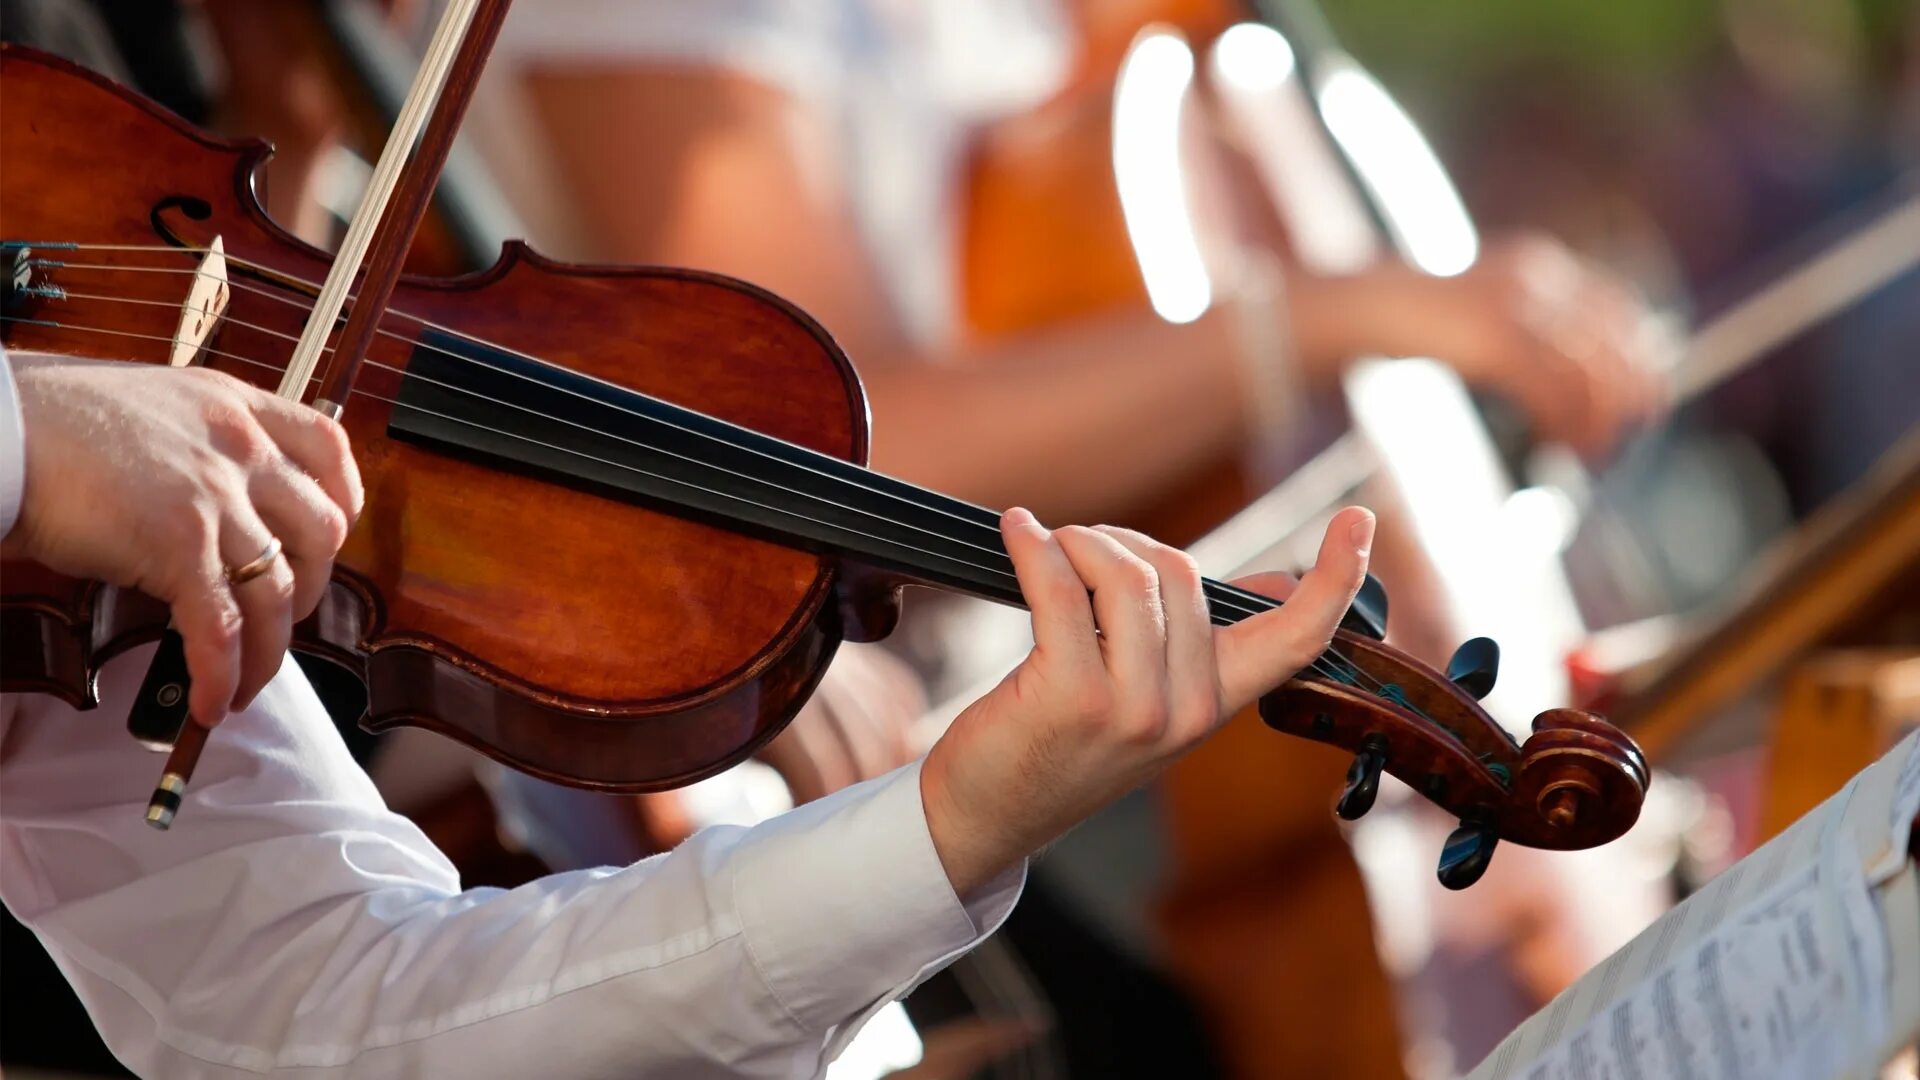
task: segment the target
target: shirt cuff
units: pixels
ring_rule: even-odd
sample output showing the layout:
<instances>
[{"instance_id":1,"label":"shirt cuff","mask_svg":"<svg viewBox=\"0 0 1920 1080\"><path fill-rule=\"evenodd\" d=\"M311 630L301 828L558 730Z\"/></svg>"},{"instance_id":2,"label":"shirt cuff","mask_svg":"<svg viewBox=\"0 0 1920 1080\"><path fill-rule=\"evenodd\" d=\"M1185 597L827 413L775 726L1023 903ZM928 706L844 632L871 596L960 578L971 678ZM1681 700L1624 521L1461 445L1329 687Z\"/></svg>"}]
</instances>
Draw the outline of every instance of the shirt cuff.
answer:
<instances>
[{"instance_id":1,"label":"shirt cuff","mask_svg":"<svg viewBox=\"0 0 1920 1080\"><path fill-rule=\"evenodd\" d=\"M21 410L10 361L4 349L0 347L0 537L7 535L17 521L23 499L25 456L25 436Z\"/></svg>"},{"instance_id":2,"label":"shirt cuff","mask_svg":"<svg viewBox=\"0 0 1920 1080\"><path fill-rule=\"evenodd\" d=\"M902 995L998 930L1016 903L1026 880L1025 861L988 884L965 904L955 895L932 842L921 794L919 761L802 807L753 829L737 851L733 891L748 950L769 990L796 1023L811 1033L842 1025L834 1042L844 1042L873 1010Z\"/></svg>"}]
</instances>

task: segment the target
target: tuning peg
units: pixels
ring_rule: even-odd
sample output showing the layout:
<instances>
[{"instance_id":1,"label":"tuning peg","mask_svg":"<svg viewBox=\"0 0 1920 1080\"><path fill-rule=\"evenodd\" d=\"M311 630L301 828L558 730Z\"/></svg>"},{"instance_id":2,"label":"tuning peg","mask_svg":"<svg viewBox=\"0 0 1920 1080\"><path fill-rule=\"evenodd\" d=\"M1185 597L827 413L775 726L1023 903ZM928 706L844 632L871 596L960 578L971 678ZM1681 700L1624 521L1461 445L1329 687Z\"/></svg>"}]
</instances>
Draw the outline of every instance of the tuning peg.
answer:
<instances>
[{"instance_id":1,"label":"tuning peg","mask_svg":"<svg viewBox=\"0 0 1920 1080\"><path fill-rule=\"evenodd\" d=\"M1357 593L1342 624L1343 628L1376 640L1384 640L1387 626L1389 605L1385 587L1369 572Z\"/></svg>"},{"instance_id":2,"label":"tuning peg","mask_svg":"<svg viewBox=\"0 0 1920 1080\"><path fill-rule=\"evenodd\" d=\"M1452 832L1444 845L1438 868L1438 878L1441 884L1451 890L1463 890L1478 881L1489 865L1499 838L1486 826L1464 821L1460 827Z\"/></svg>"},{"instance_id":3,"label":"tuning peg","mask_svg":"<svg viewBox=\"0 0 1920 1080\"><path fill-rule=\"evenodd\" d=\"M1446 672L1447 678L1476 699L1484 698L1494 687L1498 674L1500 651L1496 642L1486 637L1475 637L1464 642L1456 649L1449 661Z\"/></svg>"},{"instance_id":4,"label":"tuning peg","mask_svg":"<svg viewBox=\"0 0 1920 1080\"><path fill-rule=\"evenodd\" d=\"M1385 765L1387 744L1383 736L1368 735L1348 771L1346 787L1336 806L1336 813L1344 820L1356 820L1365 815L1373 806L1377 796L1380 776Z\"/></svg>"}]
</instances>

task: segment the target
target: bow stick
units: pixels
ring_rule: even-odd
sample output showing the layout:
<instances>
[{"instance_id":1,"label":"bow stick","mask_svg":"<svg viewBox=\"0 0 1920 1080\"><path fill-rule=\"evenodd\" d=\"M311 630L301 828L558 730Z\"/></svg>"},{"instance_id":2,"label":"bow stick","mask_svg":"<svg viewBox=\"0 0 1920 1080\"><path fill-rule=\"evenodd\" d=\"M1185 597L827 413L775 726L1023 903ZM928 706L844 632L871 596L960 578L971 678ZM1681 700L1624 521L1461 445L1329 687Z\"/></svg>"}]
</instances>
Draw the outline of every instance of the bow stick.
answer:
<instances>
[{"instance_id":1,"label":"bow stick","mask_svg":"<svg viewBox=\"0 0 1920 1080\"><path fill-rule=\"evenodd\" d=\"M311 407L338 420L430 200L431 194L508 10L511 0L451 0L442 16L277 391L282 398L301 402L356 278L362 278L357 296L336 342L324 382ZM178 733L145 815L148 823L163 831L172 825L209 730L186 719L188 675L180 636L170 628L154 657L128 721L134 731L160 730Z\"/></svg>"}]
</instances>

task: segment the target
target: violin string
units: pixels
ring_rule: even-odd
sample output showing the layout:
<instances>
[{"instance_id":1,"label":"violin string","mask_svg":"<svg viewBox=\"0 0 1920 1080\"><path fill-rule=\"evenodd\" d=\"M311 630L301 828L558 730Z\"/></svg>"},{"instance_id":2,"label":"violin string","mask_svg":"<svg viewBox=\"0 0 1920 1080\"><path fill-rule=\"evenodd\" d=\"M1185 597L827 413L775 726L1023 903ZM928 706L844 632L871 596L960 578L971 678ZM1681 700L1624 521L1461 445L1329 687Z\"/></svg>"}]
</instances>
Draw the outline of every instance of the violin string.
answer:
<instances>
[{"instance_id":1,"label":"violin string","mask_svg":"<svg viewBox=\"0 0 1920 1080\"><path fill-rule=\"evenodd\" d=\"M874 484L874 478L881 475L862 469L862 479L855 480L825 472L804 462L780 458L753 447L731 443L712 434L676 424L669 418L647 417L614 403L604 402L573 390L541 382L526 374L379 328L377 321L375 332L388 338L448 357L456 361L481 366L531 382L544 388L559 390L581 399L615 408L630 415L664 423L683 434L691 434L733 449L743 450L779 464L801 468L834 483L850 484L867 494L877 494L920 510L929 511L981 531L996 541L999 536L999 513L946 497L940 497L973 512L974 517L956 513L940 505L927 503ZM551 370L568 370L519 350L479 339L390 306L386 312L439 331L459 340L500 351ZM222 253L228 261L272 278L284 280L308 289L318 289L317 284L251 261L241 256ZM110 250L173 253L182 252L203 253L210 249L178 248L167 245L117 245L69 244L67 249ZM305 313L311 306L255 286L245 286L249 292L272 297ZM926 529L916 529L997 556L1003 552ZM195 268L161 268L174 273L201 275L206 271ZM56 264L93 269L114 269L110 264ZM632 394L637 392L615 385L620 392ZM390 371L400 370L384 365Z\"/></svg>"},{"instance_id":2,"label":"violin string","mask_svg":"<svg viewBox=\"0 0 1920 1080\"><path fill-rule=\"evenodd\" d=\"M862 469L863 481L854 484L864 492L880 494L918 509L929 510L972 527L982 529L988 537L998 540L998 513L953 499L954 504L976 511L982 520L973 520L936 505L926 504L885 489L867 486L868 478L881 476ZM437 346L376 327L376 332L393 340L445 356L459 362L473 364L531 381L543 387L549 386L519 372L513 371ZM729 447L748 451L777 462L802 468L835 482L850 483L846 478L824 473L801 462L793 462L771 456L751 448L725 442L706 432L693 431L671 421L654 418L656 422L662 422L682 433L696 434ZM481 344L520 356L549 369L555 369L554 365L522 352L482 341L397 309L390 309L389 313L441 331L460 339ZM1223 583L1209 582L1209 593L1216 599L1236 594L1244 601L1256 605L1255 610L1266 607L1266 598ZM236 281L231 283L235 287L289 305L302 312L310 310L298 301L264 288ZM312 288L313 284L233 255L231 261L254 268L256 272ZM114 249L170 252L181 250L158 245L100 245ZM112 264L90 264L59 263L53 264L72 268L111 270L115 268ZM271 330L239 320L229 320L237 325L247 326L289 340L295 340L293 336ZM201 275L206 272L193 268L140 268L164 272ZM968 544L975 549L999 557L1002 550ZM920 531L959 543L967 543L957 538L922 529ZM401 369L368 361L378 367L407 376ZM603 403L635 416L641 415L611 403ZM469 392L463 388L449 387L459 392ZM614 387L622 392L634 393L620 387ZM571 393L563 387L551 387Z\"/></svg>"},{"instance_id":3,"label":"violin string","mask_svg":"<svg viewBox=\"0 0 1920 1080\"><path fill-rule=\"evenodd\" d=\"M556 420L581 428L601 437L609 437L661 453L665 453L702 467L715 468L734 476L765 484L804 498L814 498L852 513L917 531L959 544L998 558L1004 557L1004 551L992 549L906 522L895 521L882 515L860 510L810 493L797 491L760 478L744 474L628 438L617 433L602 431L556 417L550 417L514 403L502 401L466 388L449 384L374 361L368 360L372 365L401 375L406 378L419 379L439 385L457 393L463 393L497 404L527 412L545 419ZM1245 617L1274 606L1267 598L1232 587L1208 581L1207 585L1219 587L1210 589L1209 603L1211 607ZM205 271L195 268L121 266L113 264L74 263L56 260L34 260L42 265L53 267L107 271L156 272L204 275ZM495 348L549 368L555 367L550 363L516 350L484 342L398 309L390 309L389 313L441 331L457 338ZM700 435L734 449L747 450L785 465L796 466L835 482L846 483L846 479L828 474L801 463L774 457L749 447L738 446L707 433L685 428L668 420L666 424L684 433ZM517 375L544 387L587 397L564 387L555 387L510 370L424 342L415 341L414 346L443 354L455 360L476 364L507 374ZM1362 685L1371 681L1376 689L1385 689L1378 681L1335 649L1328 649L1329 657L1348 669L1352 681ZM983 525L939 507L919 503L883 489L865 488L867 492L880 494L912 505L919 509L930 510L968 525ZM66 249L152 250L173 253L189 250L158 245L61 245ZM229 282L234 286L304 311L309 309L299 301L260 287L241 282ZM307 287L312 287L311 283L235 256L227 256L230 260L276 278L282 278ZM91 299L96 301L137 303L158 306L175 306L161 301L149 301L126 297L108 297L97 294L69 293L73 299ZM177 338L165 338L158 335L147 335L67 324L67 328L163 341L177 342ZM283 370L272 363L217 350L208 349L210 353L273 371ZM234 324L285 340L294 340L294 335L235 319L229 319ZM1011 574L997 568L985 567L959 559L953 560L971 568L1010 578ZM493 433L534 443L540 442L512 432L499 431ZM369 397L396 404L390 399L356 388L353 392ZM380 334L404 342L409 341L404 336L381 329L375 329ZM447 419L477 427L485 427L449 416ZM607 462L616 466L638 472L644 472L619 463ZM637 417L642 416L616 405L610 405ZM679 483L671 478L649 474L671 483ZM997 515L996 524L988 527L997 537ZM920 549L908 548L921 554L933 554ZM983 508L974 508L987 515L993 514ZM711 493L724 497L735 498L716 491ZM555 447L563 452L578 453L564 448ZM751 500L736 500L759 506ZM646 418L660 423L660 418ZM585 458L593 455L578 454ZM15 321L36 321L32 320L10 320Z\"/></svg>"},{"instance_id":4,"label":"violin string","mask_svg":"<svg viewBox=\"0 0 1920 1080\"><path fill-rule=\"evenodd\" d=\"M733 477L778 488L787 493L807 497L809 493L803 493L768 480L670 450L618 432L606 431L562 417L551 416L527 405L505 400L416 372L386 364L368 357L365 362L370 366L476 398L491 404L518 411L540 419L559 422L602 438L608 438L656 453L663 454L696 465L714 469ZM992 548L907 522L880 518L890 523L942 540L950 541L972 550L996 557L1004 557L1004 550ZM167 307L177 306L162 302L69 291L68 298ZM241 320L227 319L230 323L285 340L295 340L295 336ZM827 505L856 514L875 515L818 494L810 496ZM267 361L249 361L255 365L273 369ZM995 568L966 563L973 568L991 571ZM832 479L837 479L809 469L819 475ZM313 382L319 376L310 376L308 382ZM629 412L637 418L649 419ZM69 326L75 329L86 329L78 326Z\"/></svg>"},{"instance_id":5,"label":"violin string","mask_svg":"<svg viewBox=\"0 0 1920 1080\"><path fill-rule=\"evenodd\" d=\"M701 486L514 432L497 429L479 423L399 401L356 385L349 393L353 396L378 401L530 444L669 483L759 509L788 514L817 525L830 525L802 514L786 511L735 494ZM179 338L48 320L0 316L1 321L175 344L179 344ZM1370 678L1365 671L1331 647L1325 655L1316 658L1307 666L1317 673L1342 682L1353 681L1353 677ZM1249 609L1237 603L1225 604L1213 599L1209 604L1211 620L1228 626L1239 620L1228 615L1247 618L1278 606L1276 602L1263 609ZM905 545L900 546L913 553L936 558L944 558L1005 579L1018 589L1018 577L1008 571L967 562ZM234 353L208 348L210 354L273 371L284 370L271 362ZM454 391L471 393L462 388L449 386ZM806 494L782 488L791 494ZM425 378L410 374L408 378Z\"/></svg>"},{"instance_id":6,"label":"violin string","mask_svg":"<svg viewBox=\"0 0 1920 1080\"><path fill-rule=\"evenodd\" d=\"M172 345L179 345L184 343L180 337L120 330L44 319L0 315L0 322L43 327L157 342ZM202 345L201 350L211 355L262 368L272 372L280 372L285 369L268 362Z\"/></svg>"},{"instance_id":7,"label":"violin string","mask_svg":"<svg viewBox=\"0 0 1920 1080\"><path fill-rule=\"evenodd\" d=\"M63 290L62 300L86 300L104 303L113 303L167 308L177 310L181 307L178 303L80 292L69 290ZM297 335L223 314L218 319L222 323L239 327L284 341L298 341ZM282 374L286 370L268 361L249 359L248 363ZM371 366L405 375L405 369L369 360ZM316 373L308 378L308 385L320 381L324 377Z\"/></svg>"},{"instance_id":8,"label":"violin string","mask_svg":"<svg viewBox=\"0 0 1920 1080\"><path fill-rule=\"evenodd\" d=\"M843 504L781 486L768 481L738 473L720 466L711 465L686 456L681 455L628 438L617 433L605 432L556 417L547 417L536 410L528 409L515 403L505 402L463 387L445 383L428 377L374 361L369 358L366 362L383 369L399 374L403 377L418 379L438 385L457 393L463 393L497 404L527 412L545 419L558 419L573 426L581 428L601 437L609 437L651 450L677 457L703 467L716 468L740 478L767 484L803 498L812 497L853 513L871 517L890 524L896 524L906 528L942 539L957 543L997 558L1003 558L1005 552L989 548L914 525L908 522L896 522L881 515L876 515L850 507ZM1249 594L1234 587L1207 581L1210 607L1224 610L1245 617L1274 606L1266 599L1255 594ZM1329 659L1347 670L1349 681L1363 688L1378 691L1386 689L1379 681L1336 649L1328 649ZM71 269L96 269L101 270L128 269L193 274L200 275L206 273L196 268L166 268L120 267L109 264L84 264L62 263L58 265ZM416 346L446 355L455 360L472 363L505 373L518 375L521 373L508 371L491 364L422 342L413 342ZM90 299L111 302L115 300L153 305L172 306L159 301L147 301L124 297L107 297L96 294L67 294L76 299ZM305 310L304 306L297 301L279 295L255 286L245 286L249 292L257 293L287 304L298 310ZM276 337L293 341L293 336L258 325L235 319L230 322ZM895 493L881 491L880 494L889 495L918 508L933 509L948 517L967 523L966 519L936 507L928 507L910 500L903 499ZM281 369L268 362L242 357L229 353L221 353L213 351L221 355L266 369L276 371ZM1004 571L959 559L953 560L970 568L984 571L1005 577L1011 576ZM736 446L702 432L691 432L683 426L672 424L669 420L668 425L685 433L699 434L730 447ZM393 314L410 319L423 325L434 325L425 320L394 309ZM376 332L403 342L409 340L400 335L376 328ZM830 480L840 480L816 469L807 469ZM763 454L761 456L786 464L797 464ZM498 434L524 439L513 432L494 432ZM551 367L545 362L532 357L526 357L530 360ZM237 258L233 260L243 265L249 265L247 260ZM361 390L362 396L380 397ZM279 274L266 268L257 268L263 272ZM297 283L299 279L286 275L281 275ZM156 340L174 340L162 339L157 335L147 335ZM920 549L910 549L922 554L929 554ZM1244 600L1232 594L1237 593L1247 598ZM627 410L621 409L637 417L640 415ZM1232 589L1233 593L1225 593L1226 589ZM992 530L997 538L997 527ZM520 376L533 381L530 376ZM230 283L244 286L246 283ZM566 390L561 386L553 389ZM658 477L672 482L670 478ZM544 387L550 384L537 383ZM82 327L74 327L83 330L89 329ZM740 448L752 450L749 446ZM160 250L178 250L169 248ZM983 509L983 513L992 513ZM751 500L744 500L753 505ZM521 357L527 355L520 352ZM391 399L379 398L384 401ZM524 440L536 442L539 440ZM134 247L128 244L127 248ZM802 469L807 467L801 464ZM466 335L455 335L462 337ZM1366 686L1371 683L1371 687Z\"/></svg>"},{"instance_id":9,"label":"violin string","mask_svg":"<svg viewBox=\"0 0 1920 1080\"><path fill-rule=\"evenodd\" d=\"M465 363L484 367L586 400L605 405L636 416L641 415L615 403L605 402L573 390L541 382L524 373L380 328L376 325L376 334ZM920 502L884 488L862 486L862 490L949 518L971 528L984 530L989 535L998 536L998 514L981 507L969 507L981 516L972 518L937 505ZM444 333L461 341L502 352L552 370L567 370L524 352L467 335L390 306L387 313ZM666 424L685 434L693 435L787 465L801 468L836 483L854 483L843 477L835 476L807 464L776 457L754 448L726 442L710 433L687 428L660 418L646 417ZM123 268L108 264L69 263L51 260L33 260L43 266L110 271ZM205 271L195 268L127 268L145 271L195 275L207 275ZM130 250L194 251L155 245L107 245L113 249ZM278 274L238 256L226 255L228 261L251 269ZM274 296L279 300L304 311L311 308L289 298ZM287 275L280 275L305 287L312 287L312 283ZM267 290L253 287L248 291L267 294ZM625 393L638 393L624 387L615 387ZM942 537L960 542L956 537Z\"/></svg>"},{"instance_id":10,"label":"violin string","mask_svg":"<svg viewBox=\"0 0 1920 1080\"><path fill-rule=\"evenodd\" d=\"M491 403L517 409L543 419L556 420L587 431L597 436L611 438L660 453L665 453L698 466L718 469L736 477L764 484L803 498L814 498L854 514L873 518L884 523L897 525L941 539L957 543L996 558L1005 558L1004 551L989 548L914 525L908 522L895 521L882 515L878 515L829 500L817 495L788 488L770 481L740 473L668 450L638 441L616 433L603 431L557 417L549 417L535 410L510 402L503 401L467 388L443 382L369 359L367 363L410 379L417 379L437 385L456 393L461 393L487 401ZM1236 587L1207 581L1210 609L1217 609L1237 615L1243 618L1275 606L1268 598L1249 593ZM1365 689L1380 691L1386 689L1382 683L1336 649L1326 650L1329 661L1345 668L1348 676L1346 680ZM158 335L140 335L122 331L112 331L101 328L87 327L69 323L66 327L84 332L91 331L177 343L178 338L165 338ZM147 301L124 297L109 297L92 294L68 293L73 298L112 302L116 301L164 306L174 306L158 301ZM218 350L209 350L211 353L271 371L283 370L272 363ZM951 560L970 568L983 571L1014 580L1017 587L1017 578L1005 571L960 559ZM541 445L547 445L513 432L492 430L480 425L448 416L446 419L491 431L493 433ZM236 324L284 339L291 340L293 336L275 330L239 320L228 320ZM481 362L457 353L416 342L421 347L445 354L454 359L477 363ZM607 463L672 483L678 483L668 477L647 473L643 470L635 470L628 466L609 462ZM364 396L395 404L392 400L355 387L350 393L358 393ZM186 273L201 273L196 270L186 270L178 268L138 268L142 269L163 269ZM404 341L408 339L387 331L379 331L387 336ZM766 509L772 509L749 500L735 500ZM932 554L920 548L907 548L919 554L928 555ZM831 480L838 479L814 470L810 470ZM480 364L494 370L500 370L497 365ZM669 423L673 427L685 433L688 429ZM806 520L818 524L825 524L801 515ZM1321 670L1323 674L1333 674L1320 668L1316 664L1316 670ZM715 439L730 447L734 444ZM297 302L289 301L297 308L301 307ZM622 409L637 417L642 415ZM717 491L710 493L730 497ZM594 456L581 454L579 456L592 458ZM944 516L957 517L957 515L947 514ZM789 464L780 459L772 459ZM543 387L549 384L538 383ZM101 266L105 270L111 267ZM416 318L415 321L426 322ZM564 448L556 448L568 452ZM427 412L431 410L419 410Z\"/></svg>"},{"instance_id":11,"label":"violin string","mask_svg":"<svg viewBox=\"0 0 1920 1080\"><path fill-rule=\"evenodd\" d=\"M407 379L420 379L459 394L467 394L494 404L505 405L536 415L542 419L561 419L561 423L569 423L574 427L579 427L600 436L609 436L648 450L656 450L660 452L659 448L655 448L616 432L602 432L596 429L590 429L584 425L577 425L571 421L565 421L559 417L545 417L545 413L539 413L534 409L529 409L523 405L513 404L513 402L504 402L462 386L457 386L443 380L433 379L419 373L410 373L404 369L367 357L364 362L383 371L389 371ZM1232 587L1219 584L1214 596L1210 596L1210 603L1224 607L1230 611L1234 611L1243 617L1257 613L1266 607L1265 598L1259 598L1257 593L1251 603L1256 603L1256 607L1250 607L1246 601L1238 601L1233 594L1227 594L1226 589ZM73 290L65 290L62 295L71 300L94 300L94 302L106 302L106 304L137 304L141 306L164 307L177 307L177 304L163 300L137 300L128 296L104 296L104 294L90 294L90 292L73 292ZM1379 680L1370 675L1343 655L1337 651L1331 651L1335 661L1344 661L1350 670L1350 675L1354 676L1354 682L1365 688L1371 681L1371 690L1384 690L1384 684L1380 684ZM258 323L249 323L243 319L235 319L229 315L225 319L229 325L246 329L291 342L298 339L295 334L290 334L290 332L276 331L270 327L264 327ZM930 530L926 528L915 527L909 523L900 523L900 524L926 534L961 544L978 552L982 552L995 557L1004 557L1004 552L969 542ZM274 373L282 373L282 369L262 359L254 359L250 357L239 356L230 352L223 352L209 348L208 352L214 356L226 357L240 363L246 363ZM283 304L289 304L297 309L303 309L298 302L271 290L243 282L230 282L230 283L265 297ZM95 332L118 332L127 336L141 336L150 340L165 340L179 344L179 338L162 338L157 334L128 334L122 331L98 331L98 329L91 329ZM433 346L429 346L423 342L415 342L419 348L425 348L456 359L467 359L467 357ZM395 332L376 329L377 333L402 342L410 339ZM354 388L348 392L354 392L384 402L389 398L384 398L358 388ZM160 267L172 273L204 273L204 271L190 271L190 269L177 269L177 267ZM84 265L84 269L114 269L106 265ZM961 563L973 569L991 569L991 567L980 567L975 563ZM69 269L83 269L83 265L76 263L65 263ZM90 327L79 327L79 325L69 325L69 329L79 329L79 331L90 331ZM319 377L315 376L306 381L311 386ZM846 507L841 503L832 503L844 509L852 509L852 507ZM1244 590L1236 590L1235 591L1244 594ZM997 531L994 536L999 536Z\"/></svg>"}]
</instances>

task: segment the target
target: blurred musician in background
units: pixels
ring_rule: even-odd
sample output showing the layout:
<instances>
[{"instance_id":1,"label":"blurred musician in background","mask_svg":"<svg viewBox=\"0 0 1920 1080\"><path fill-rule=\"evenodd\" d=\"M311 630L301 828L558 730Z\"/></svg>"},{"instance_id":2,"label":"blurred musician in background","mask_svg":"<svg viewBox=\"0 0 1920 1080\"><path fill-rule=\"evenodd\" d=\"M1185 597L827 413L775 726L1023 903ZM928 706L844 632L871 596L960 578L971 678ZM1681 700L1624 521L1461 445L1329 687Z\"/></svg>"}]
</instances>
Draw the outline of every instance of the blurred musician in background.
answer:
<instances>
[{"instance_id":1,"label":"blurred musician in background","mask_svg":"<svg viewBox=\"0 0 1920 1080\"><path fill-rule=\"evenodd\" d=\"M959 167L970 136L991 121L1039 104L1056 90L1074 48L1072 13L1040 0L920 5L872 3L728 4L622 3L564 0L516 11L503 35L503 58L518 61L524 91L579 227L566 255L614 260L675 261L724 271L784 292L822 320L860 361L877 420L875 459L880 468L990 506L1021 492L1061 521L1133 507L1221 443L1255 437L1259 414L1247 403L1271 397L1270 379L1308 388L1328 386L1346 363L1362 355L1435 355L1524 408L1546 436L1597 454L1658 405L1641 305L1626 287L1541 237L1500 241L1466 274L1440 279L1391 260L1345 278L1289 274L1283 295L1229 296L1191 324L1173 325L1142 308L1019 339L968 342L953 319ZM1247 362L1237 305L1252 303L1291 344L1266 372ZM1102 435L1129 432L1132 448L1099 448Z\"/></svg>"}]
</instances>

